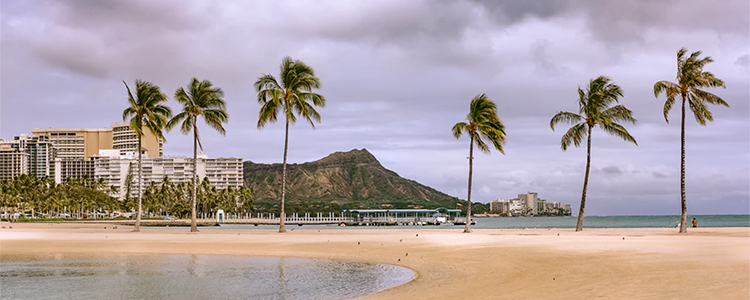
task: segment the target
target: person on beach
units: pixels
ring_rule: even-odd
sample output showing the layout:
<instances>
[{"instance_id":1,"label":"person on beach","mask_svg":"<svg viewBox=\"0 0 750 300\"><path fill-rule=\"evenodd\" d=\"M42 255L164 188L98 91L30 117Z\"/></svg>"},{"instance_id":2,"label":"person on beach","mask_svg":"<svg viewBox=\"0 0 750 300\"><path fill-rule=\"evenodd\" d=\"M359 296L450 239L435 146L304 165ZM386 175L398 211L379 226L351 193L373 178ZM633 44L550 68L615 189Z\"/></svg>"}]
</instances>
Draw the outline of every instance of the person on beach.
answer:
<instances>
[{"instance_id":1,"label":"person on beach","mask_svg":"<svg viewBox=\"0 0 750 300\"><path fill-rule=\"evenodd\" d=\"M693 218L692 221L692 227L695 228L697 227L697 222L696 218Z\"/></svg>"}]
</instances>

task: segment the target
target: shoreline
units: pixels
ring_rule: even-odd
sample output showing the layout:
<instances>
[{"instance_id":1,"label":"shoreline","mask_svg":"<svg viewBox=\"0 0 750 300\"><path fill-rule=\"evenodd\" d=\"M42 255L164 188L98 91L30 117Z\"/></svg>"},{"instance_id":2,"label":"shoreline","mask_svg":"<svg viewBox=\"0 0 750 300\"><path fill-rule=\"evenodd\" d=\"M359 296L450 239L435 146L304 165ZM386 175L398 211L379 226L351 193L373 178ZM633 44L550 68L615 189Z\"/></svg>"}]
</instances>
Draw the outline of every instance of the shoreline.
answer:
<instances>
[{"instance_id":1,"label":"shoreline","mask_svg":"<svg viewBox=\"0 0 750 300\"><path fill-rule=\"evenodd\" d=\"M138 233L130 232L131 226L105 229L99 224L2 223L6 228L0 230L0 261L50 258L185 254L210 255L277 256L329 259L395 265L411 269L417 276L412 281L360 299L411 299L467 297L478 299L512 298L533 299L583 299L603 297L609 299L748 299L750 295L750 228L691 228L687 235L679 235L674 228L624 228L590 229L575 233L572 229L477 229L471 234L461 234L462 229L427 230L417 227L361 230L353 228L341 229L303 229L280 234L273 229L238 229L204 230L196 234L186 230L149 227Z\"/></svg>"}]
</instances>

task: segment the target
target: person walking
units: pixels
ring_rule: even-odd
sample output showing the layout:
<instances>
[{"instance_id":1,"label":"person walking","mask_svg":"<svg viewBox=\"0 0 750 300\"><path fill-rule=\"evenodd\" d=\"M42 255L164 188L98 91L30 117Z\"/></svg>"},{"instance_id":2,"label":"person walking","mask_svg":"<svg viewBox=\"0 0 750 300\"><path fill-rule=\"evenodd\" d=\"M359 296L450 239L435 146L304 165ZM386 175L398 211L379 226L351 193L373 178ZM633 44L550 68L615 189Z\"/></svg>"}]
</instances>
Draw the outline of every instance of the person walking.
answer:
<instances>
[{"instance_id":1,"label":"person walking","mask_svg":"<svg viewBox=\"0 0 750 300\"><path fill-rule=\"evenodd\" d=\"M697 227L697 222L696 218L693 218L692 221L692 227L695 228Z\"/></svg>"}]
</instances>

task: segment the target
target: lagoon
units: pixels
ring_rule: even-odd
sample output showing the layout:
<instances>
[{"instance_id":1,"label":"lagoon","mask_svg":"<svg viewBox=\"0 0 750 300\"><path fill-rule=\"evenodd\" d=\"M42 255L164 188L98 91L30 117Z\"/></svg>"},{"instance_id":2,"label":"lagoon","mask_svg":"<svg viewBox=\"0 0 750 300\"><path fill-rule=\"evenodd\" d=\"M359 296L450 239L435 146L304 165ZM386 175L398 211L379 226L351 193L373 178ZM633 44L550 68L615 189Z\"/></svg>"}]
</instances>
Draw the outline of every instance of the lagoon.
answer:
<instances>
[{"instance_id":1,"label":"lagoon","mask_svg":"<svg viewBox=\"0 0 750 300\"><path fill-rule=\"evenodd\" d=\"M282 257L260 257L193 255L129 255L125 256L98 258L73 258L46 260L3 261L0 276L1 293L0 299L229 299L341 299L363 296L405 283L413 279L415 274L407 268L388 265L318 259L309 259Z\"/></svg>"}]
</instances>

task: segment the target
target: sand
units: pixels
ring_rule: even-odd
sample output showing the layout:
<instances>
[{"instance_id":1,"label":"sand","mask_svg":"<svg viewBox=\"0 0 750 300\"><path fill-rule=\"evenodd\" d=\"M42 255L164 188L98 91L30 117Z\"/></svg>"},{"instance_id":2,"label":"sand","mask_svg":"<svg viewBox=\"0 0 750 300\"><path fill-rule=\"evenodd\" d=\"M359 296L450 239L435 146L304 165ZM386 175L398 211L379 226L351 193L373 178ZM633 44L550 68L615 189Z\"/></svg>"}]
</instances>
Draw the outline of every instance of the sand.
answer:
<instances>
[{"instance_id":1,"label":"sand","mask_svg":"<svg viewBox=\"0 0 750 300\"><path fill-rule=\"evenodd\" d=\"M578 233L568 229L503 230L477 230L470 234L463 234L461 229L438 230L413 227L370 229L299 229L281 235L272 229L228 230L204 229L199 233L188 233L188 228L145 228L139 233L128 232L133 227L119 226L117 230L110 226L87 224L1 224L7 228L0 230L0 260L128 255L137 254L203 254L281 256L320 258L390 264L407 267L417 272L417 278L410 282L361 299L654 299L750 299L750 228L691 228L688 234L678 235L674 229L588 229Z\"/></svg>"}]
</instances>

